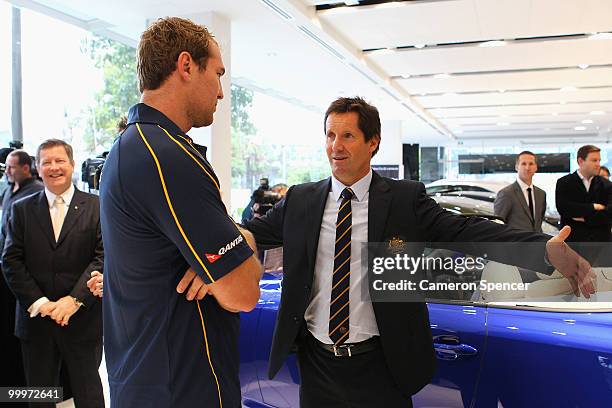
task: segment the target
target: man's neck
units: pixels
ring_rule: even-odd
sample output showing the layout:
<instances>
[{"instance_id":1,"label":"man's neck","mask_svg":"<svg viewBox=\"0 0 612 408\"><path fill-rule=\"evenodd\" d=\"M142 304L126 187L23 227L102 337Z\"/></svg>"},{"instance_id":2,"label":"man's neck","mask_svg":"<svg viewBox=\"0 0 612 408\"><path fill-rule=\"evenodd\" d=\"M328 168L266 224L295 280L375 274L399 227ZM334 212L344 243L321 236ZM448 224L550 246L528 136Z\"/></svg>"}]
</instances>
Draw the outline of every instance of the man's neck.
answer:
<instances>
[{"instance_id":1,"label":"man's neck","mask_svg":"<svg viewBox=\"0 0 612 408\"><path fill-rule=\"evenodd\" d=\"M528 186L532 186L532 178L527 179L521 178L523 177L518 176L519 180L520 180Z\"/></svg>"},{"instance_id":2,"label":"man's neck","mask_svg":"<svg viewBox=\"0 0 612 408\"><path fill-rule=\"evenodd\" d=\"M191 129L192 125L189 120L187 111L180 98L176 95L164 91L164 87L156 90L145 90L141 97L141 102L159 111L169 118L174 123L186 134Z\"/></svg>"},{"instance_id":3,"label":"man's neck","mask_svg":"<svg viewBox=\"0 0 612 408\"><path fill-rule=\"evenodd\" d=\"M71 185L69 185L65 188L61 189L60 188L56 189L47 188L49 191L57 196L61 196L62 195L70 190Z\"/></svg>"},{"instance_id":4,"label":"man's neck","mask_svg":"<svg viewBox=\"0 0 612 408\"><path fill-rule=\"evenodd\" d=\"M578 169L578 173L585 179L590 181L594 176L588 174L587 172L580 169Z\"/></svg>"}]
</instances>

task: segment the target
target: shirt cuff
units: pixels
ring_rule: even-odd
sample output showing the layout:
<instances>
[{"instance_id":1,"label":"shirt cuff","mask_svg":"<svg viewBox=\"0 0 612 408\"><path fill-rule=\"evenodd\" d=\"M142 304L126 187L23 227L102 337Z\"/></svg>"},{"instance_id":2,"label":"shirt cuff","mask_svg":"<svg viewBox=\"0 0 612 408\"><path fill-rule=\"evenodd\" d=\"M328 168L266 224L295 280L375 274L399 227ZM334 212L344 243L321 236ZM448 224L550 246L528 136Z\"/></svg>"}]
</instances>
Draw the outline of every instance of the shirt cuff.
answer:
<instances>
[{"instance_id":1,"label":"shirt cuff","mask_svg":"<svg viewBox=\"0 0 612 408\"><path fill-rule=\"evenodd\" d=\"M41 306L49 302L50 300L46 297L41 297L32 304L27 310L30 314L31 318L35 317L39 314L39 310Z\"/></svg>"}]
</instances>

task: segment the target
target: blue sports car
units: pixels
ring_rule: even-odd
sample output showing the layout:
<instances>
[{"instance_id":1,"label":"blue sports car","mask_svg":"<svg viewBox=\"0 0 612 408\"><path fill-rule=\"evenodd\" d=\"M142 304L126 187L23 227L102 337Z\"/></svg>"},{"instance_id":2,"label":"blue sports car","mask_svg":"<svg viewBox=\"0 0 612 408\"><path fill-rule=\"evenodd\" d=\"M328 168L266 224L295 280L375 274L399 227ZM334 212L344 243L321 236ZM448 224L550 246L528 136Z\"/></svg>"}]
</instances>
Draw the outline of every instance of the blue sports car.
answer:
<instances>
[{"instance_id":1,"label":"blue sports car","mask_svg":"<svg viewBox=\"0 0 612 408\"><path fill-rule=\"evenodd\" d=\"M430 320L438 362L436 374L431 383L413 397L414 407L601 407L612 408L612 303L597 302L589 303L525 303L516 301L484 304L479 302L429 303ZM282 273L266 273L261 282L261 296L258 306L252 312L242 314L241 337L241 379L244 407L299 407L299 376L295 358L292 354L274 380L267 379L267 364L282 286ZM605 270L602 279L606 280L612 276Z\"/></svg>"},{"instance_id":2,"label":"blue sports car","mask_svg":"<svg viewBox=\"0 0 612 408\"><path fill-rule=\"evenodd\" d=\"M560 276L540 280L534 286L538 302L515 299L508 301L483 300L472 295L469 300L428 303L431 326L437 358L437 371L430 384L413 397L414 407L501 407L612 408L612 268L594 268L598 276L598 302L572 302L569 286ZM258 306L251 312L242 314L240 347L243 405L247 407L299 407L299 376L295 356L291 355L273 381L267 378L267 366L282 286L282 271L264 274L260 284L261 294ZM493 218L491 204L469 198L436 196L436 200L444 207L459 214ZM523 272L505 269L504 279L526 280ZM549 233L556 233L557 229L551 227ZM495 280L495 276L488 276L488 280Z\"/></svg>"}]
</instances>

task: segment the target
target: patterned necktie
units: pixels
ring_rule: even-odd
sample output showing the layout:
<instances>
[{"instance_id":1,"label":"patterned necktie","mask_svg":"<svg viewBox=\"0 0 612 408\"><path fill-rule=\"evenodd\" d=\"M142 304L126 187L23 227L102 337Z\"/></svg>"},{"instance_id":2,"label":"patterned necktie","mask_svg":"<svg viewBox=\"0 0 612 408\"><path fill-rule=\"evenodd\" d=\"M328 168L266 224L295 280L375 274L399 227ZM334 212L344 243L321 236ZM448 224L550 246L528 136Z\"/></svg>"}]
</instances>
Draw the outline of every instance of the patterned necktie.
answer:
<instances>
[{"instance_id":1,"label":"patterned necktie","mask_svg":"<svg viewBox=\"0 0 612 408\"><path fill-rule=\"evenodd\" d=\"M342 199L339 208L336 226L335 252L332 285L330 309L329 330L329 336L335 345L339 345L346 341L349 335L349 300L350 278L351 244L352 215L351 200L354 196L353 191L349 188L345 188L341 195Z\"/></svg>"},{"instance_id":2,"label":"patterned necktie","mask_svg":"<svg viewBox=\"0 0 612 408\"><path fill-rule=\"evenodd\" d=\"M53 225L54 233L56 241L58 240L64 220L65 216L65 200L60 196L55 197L54 205L56 210L52 221Z\"/></svg>"}]
</instances>

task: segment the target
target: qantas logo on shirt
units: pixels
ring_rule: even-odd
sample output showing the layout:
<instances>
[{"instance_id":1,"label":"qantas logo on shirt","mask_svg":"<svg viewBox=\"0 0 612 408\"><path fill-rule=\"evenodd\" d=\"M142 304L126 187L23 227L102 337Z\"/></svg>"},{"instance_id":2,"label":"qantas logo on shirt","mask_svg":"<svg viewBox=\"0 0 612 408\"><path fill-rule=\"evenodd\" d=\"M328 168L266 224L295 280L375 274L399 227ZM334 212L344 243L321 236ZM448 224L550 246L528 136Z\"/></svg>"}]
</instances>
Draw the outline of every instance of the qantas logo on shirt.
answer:
<instances>
[{"instance_id":1,"label":"qantas logo on shirt","mask_svg":"<svg viewBox=\"0 0 612 408\"><path fill-rule=\"evenodd\" d=\"M210 254L206 253L205 255L208 260L211 264L213 263L220 258L221 258L221 255L214 254Z\"/></svg>"},{"instance_id":2,"label":"qantas logo on shirt","mask_svg":"<svg viewBox=\"0 0 612 408\"><path fill-rule=\"evenodd\" d=\"M210 263L213 263L220 258L226 253L235 247L242 242L243 242L244 239L242 235L239 235L239 236L229 243L223 247L219 249L218 254L205 254L206 257Z\"/></svg>"}]
</instances>

